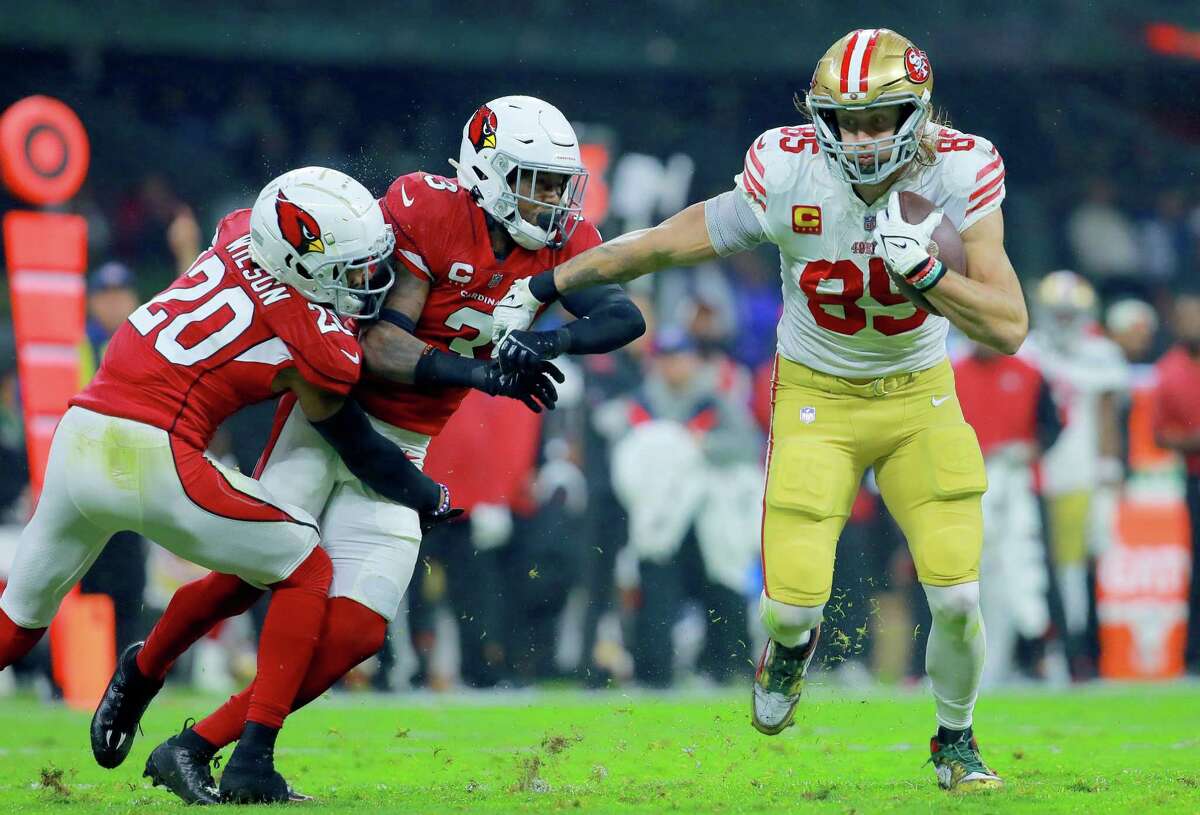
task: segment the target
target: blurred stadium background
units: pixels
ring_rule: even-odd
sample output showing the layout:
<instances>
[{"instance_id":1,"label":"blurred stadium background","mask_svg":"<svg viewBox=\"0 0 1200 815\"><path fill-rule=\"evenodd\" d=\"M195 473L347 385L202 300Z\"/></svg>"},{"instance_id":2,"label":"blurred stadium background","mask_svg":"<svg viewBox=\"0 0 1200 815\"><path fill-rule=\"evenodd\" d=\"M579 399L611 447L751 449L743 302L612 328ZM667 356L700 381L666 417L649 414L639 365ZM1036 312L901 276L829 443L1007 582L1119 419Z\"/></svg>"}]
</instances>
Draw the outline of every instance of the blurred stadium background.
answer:
<instances>
[{"instance_id":1,"label":"blurred stadium background","mask_svg":"<svg viewBox=\"0 0 1200 815\"><path fill-rule=\"evenodd\" d=\"M1042 575L1021 601L1036 606L991 654L993 683L1177 677L1200 670L1200 650L1185 651L1193 546L1186 517L1200 471L1154 443L1160 397L1154 365L1175 346L1179 316L1200 339L1194 311L1200 274L1200 107L1200 14L1179 2L1031 2L991 8L961 1L880 9L874 16L818 4L654 0L636 3L390 1L351 7L265 0L210 0L204 4L45 0L6 9L0 29L1 109L32 93L56 97L76 110L91 138L91 167L81 193L57 209L87 218L89 339L84 357L99 355L114 326L191 262L223 212L246 204L266 180L292 167L317 163L345 170L380 195L395 176L418 169L449 174L465 120L484 100L510 93L536 94L558 106L581 132L592 177L586 207L607 238L654 222L730 186L747 144L765 128L793 122L792 93L805 89L814 61L838 35L862 25L893 27L929 51L936 73L935 100L956 127L990 137L1006 158L1006 246L1032 301L1042 275L1074 268L1090 280L1100 297L1087 333L1113 337L1129 362L1129 376L1111 388L1123 464L1116 519L1089 540L1086 626L1071 626L1049 524L1034 518L1031 564L1006 564L1005 527L987 543L996 574ZM757 491L779 291L777 258L772 248L701 269L663 274L633 287L654 328L637 346L573 366L568 398L543 421L519 408L470 400L432 451L431 462L472 510L469 520L431 535L389 646L351 683L380 690L518 687L550 682L591 687L748 685L757 651ZM868 478L841 544L823 656L828 683L917 683L922 676L926 609L907 552ZM195 570L137 538L116 540L84 582L84 591L113 597L116 647L143 636L173 590ZM0 578L30 509L21 392L7 306L0 306L0 508ZM254 615L234 621L196 651L173 679L211 692L235 688L253 665ZM710 496L672 540L629 545L630 502L666 504L685 487ZM212 453L251 470L266 437L273 406L263 405L232 418ZM621 445L646 414L679 422L697 442L689 456ZM471 468L497 444L525 457L528 466L499 474ZM18 677L47 696L59 694L43 650ZM1050 382L1068 427L1069 378ZM0 189L0 212L27 206Z\"/></svg>"}]
</instances>

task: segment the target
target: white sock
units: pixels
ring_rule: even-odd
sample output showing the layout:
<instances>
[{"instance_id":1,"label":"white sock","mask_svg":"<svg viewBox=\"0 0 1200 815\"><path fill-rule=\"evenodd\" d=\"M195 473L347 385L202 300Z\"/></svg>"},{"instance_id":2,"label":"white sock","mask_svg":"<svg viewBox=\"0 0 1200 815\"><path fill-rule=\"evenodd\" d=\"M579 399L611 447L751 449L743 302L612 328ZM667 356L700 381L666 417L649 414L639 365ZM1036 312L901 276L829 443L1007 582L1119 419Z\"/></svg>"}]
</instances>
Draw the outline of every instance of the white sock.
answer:
<instances>
[{"instance_id":1,"label":"white sock","mask_svg":"<svg viewBox=\"0 0 1200 815\"><path fill-rule=\"evenodd\" d=\"M768 597L763 593L760 597L760 617L771 639L787 648L794 648L809 643L809 632L822 621L824 604L810 607L792 605L780 602Z\"/></svg>"},{"instance_id":2,"label":"white sock","mask_svg":"<svg viewBox=\"0 0 1200 815\"><path fill-rule=\"evenodd\" d=\"M952 730L964 730L972 725L974 707L978 694L986 654L984 625L979 603L979 583L973 582L952 586L924 586L933 619L926 652L926 670L931 682L939 725Z\"/></svg>"},{"instance_id":3,"label":"white sock","mask_svg":"<svg viewBox=\"0 0 1200 815\"><path fill-rule=\"evenodd\" d=\"M1082 634L1086 629L1088 616L1088 594L1086 565L1082 562L1061 565L1056 568L1067 631L1070 635Z\"/></svg>"}]
</instances>

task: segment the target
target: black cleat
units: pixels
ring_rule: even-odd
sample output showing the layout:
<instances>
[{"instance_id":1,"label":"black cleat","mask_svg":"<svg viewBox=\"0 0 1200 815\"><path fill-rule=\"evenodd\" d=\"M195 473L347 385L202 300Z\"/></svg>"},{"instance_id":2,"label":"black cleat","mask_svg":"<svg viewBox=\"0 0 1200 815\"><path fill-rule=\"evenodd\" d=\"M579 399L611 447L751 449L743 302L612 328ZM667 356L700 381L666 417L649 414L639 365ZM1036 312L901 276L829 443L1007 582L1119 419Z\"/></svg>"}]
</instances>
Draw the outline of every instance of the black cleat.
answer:
<instances>
[{"instance_id":1,"label":"black cleat","mask_svg":"<svg viewBox=\"0 0 1200 815\"><path fill-rule=\"evenodd\" d=\"M196 749L187 745L182 734L170 738L154 749L147 760L144 776L150 778L154 786L164 786L186 803L200 805L221 803L220 793L212 775L210 764L216 765L215 750Z\"/></svg>"},{"instance_id":2,"label":"black cleat","mask_svg":"<svg viewBox=\"0 0 1200 815\"><path fill-rule=\"evenodd\" d=\"M284 803L290 801L291 791L283 777L275 770L272 753L244 750L240 742L221 776L219 787L222 802L239 804Z\"/></svg>"},{"instance_id":3,"label":"black cleat","mask_svg":"<svg viewBox=\"0 0 1200 815\"><path fill-rule=\"evenodd\" d=\"M136 657L145 643L137 642L127 647L118 660L118 665L95 711L90 730L93 755L100 766L111 769L120 765L128 755L138 731L139 723L148 706L162 686L162 682L151 680L141 675L136 666Z\"/></svg>"}]
</instances>

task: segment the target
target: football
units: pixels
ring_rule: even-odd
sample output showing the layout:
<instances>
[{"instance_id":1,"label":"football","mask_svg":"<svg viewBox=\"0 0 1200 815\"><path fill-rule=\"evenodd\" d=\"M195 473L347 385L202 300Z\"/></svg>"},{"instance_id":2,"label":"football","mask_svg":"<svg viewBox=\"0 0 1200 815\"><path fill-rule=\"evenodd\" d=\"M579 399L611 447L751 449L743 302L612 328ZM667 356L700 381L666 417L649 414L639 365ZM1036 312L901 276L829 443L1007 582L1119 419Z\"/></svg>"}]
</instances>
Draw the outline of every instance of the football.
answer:
<instances>
[{"instance_id":1,"label":"football","mask_svg":"<svg viewBox=\"0 0 1200 815\"><path fill-rule=\"evenodd\" d=\"M941 223L934 229L931 253L937 257L952 270L960 272L965 269L965 252L962 240L955 226L947 217L943 216ZM901 213L906 222L912 224L920 223L935 209L935 205L927 199L915 193L906 191L899 193ZM918 291L901 278L893 277L898 290L920 308L936 316L941 316L940 312Z\"/></svg>"}]
</instances>

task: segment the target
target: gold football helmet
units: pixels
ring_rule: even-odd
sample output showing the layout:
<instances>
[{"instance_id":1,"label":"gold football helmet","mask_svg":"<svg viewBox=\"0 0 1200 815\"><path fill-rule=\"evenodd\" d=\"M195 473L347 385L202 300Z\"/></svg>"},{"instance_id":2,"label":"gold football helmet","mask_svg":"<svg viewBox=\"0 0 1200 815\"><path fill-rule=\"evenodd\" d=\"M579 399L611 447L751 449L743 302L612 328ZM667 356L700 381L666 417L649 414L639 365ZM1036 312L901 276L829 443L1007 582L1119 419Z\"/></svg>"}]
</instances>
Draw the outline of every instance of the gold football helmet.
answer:
<instances>
[{"instance_id":1,"label":"gold football helmet","mask_svg":"<svg viewBox=\"0 0 1200 815\"><path fill-rule=\"evenodd\" d=\"M1037 285L1034 301L1034 325L1054 345L1065 350L1085 336L1096 319L1098 299L1094 288L1084 277L1070 270L1059 270L1048 273Z\"/></svg>"},{"instance_id":2,"label":"gold football helmet","mask_svg":"<svg viewBox=\"0 0 1200 815\"><path fill-rule=\"evenodd\" d=\"M805 104L814 123L818 142L835 173L848 182L858 184L877 184L916 156L924 126L929 121L933 74L927 54L902 35L887 29L862 29L850 32L837 41L817 63ZM901 107L896 133L887 137L857 142L846 142L841 139L835 111L871 109L891 106Z\"/></svg>"}]
</instances>

